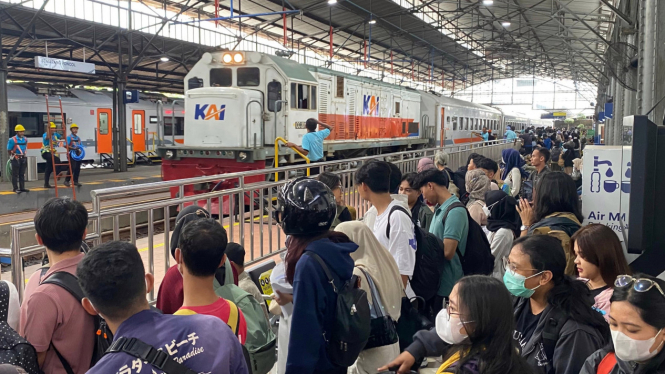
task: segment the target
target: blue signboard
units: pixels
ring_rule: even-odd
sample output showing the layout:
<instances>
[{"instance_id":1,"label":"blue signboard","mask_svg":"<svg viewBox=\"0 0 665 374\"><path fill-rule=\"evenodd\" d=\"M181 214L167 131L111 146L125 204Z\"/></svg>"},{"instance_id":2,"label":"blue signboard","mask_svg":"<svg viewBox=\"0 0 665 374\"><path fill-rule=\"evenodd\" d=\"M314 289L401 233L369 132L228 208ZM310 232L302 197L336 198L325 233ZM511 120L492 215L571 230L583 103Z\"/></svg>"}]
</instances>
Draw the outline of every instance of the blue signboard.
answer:
<instances>
[{"instance_id":1,"label":"blue signboard","mask_svg":"<svg viewBox=\"0 0 665 374\"><path fill-rule=\"evenodd\" d=\"M605 106L605 117L609 119L612 119L613 117L613 103L606 103Z\"/></svg>"}]
</instances>

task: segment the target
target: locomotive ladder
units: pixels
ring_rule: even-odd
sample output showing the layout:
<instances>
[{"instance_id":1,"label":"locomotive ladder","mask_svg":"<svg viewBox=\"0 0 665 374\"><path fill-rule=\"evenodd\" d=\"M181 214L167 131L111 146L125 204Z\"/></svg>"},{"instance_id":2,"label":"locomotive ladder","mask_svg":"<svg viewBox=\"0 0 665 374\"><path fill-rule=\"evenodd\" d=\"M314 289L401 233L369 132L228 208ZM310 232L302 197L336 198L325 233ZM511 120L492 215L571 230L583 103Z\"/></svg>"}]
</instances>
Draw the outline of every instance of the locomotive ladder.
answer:
<instances>
[{"instance_id":1,"label":"locomotive ladder","mask_svg":"<svg viewBox=\"0 0 665 374\"><path fill-rule=\"evenodd\" d=\"M69 152L69 144L67 144L67 139L66 120L62 108L61 96L58 96L58 105L49 105L49 96L47 93L45 96L47 113L48 129L50 129L51 115L51 109L54 109L54 115L59 111L60 115L63 137L65 145L65 154L67 158L67 163L69 171L70 183L74 200L76 200L76 193L70 157ZM53 134L50 135L49 142L54 180L55 194L58 198L58 167L65 164L56 164L54 152L57 145L52 144ZM52 121L55 123L55 116ZM49 181L45 181L47 184ZM49 130L47 130L48 135Z\"/></svg>"}]
</instances>

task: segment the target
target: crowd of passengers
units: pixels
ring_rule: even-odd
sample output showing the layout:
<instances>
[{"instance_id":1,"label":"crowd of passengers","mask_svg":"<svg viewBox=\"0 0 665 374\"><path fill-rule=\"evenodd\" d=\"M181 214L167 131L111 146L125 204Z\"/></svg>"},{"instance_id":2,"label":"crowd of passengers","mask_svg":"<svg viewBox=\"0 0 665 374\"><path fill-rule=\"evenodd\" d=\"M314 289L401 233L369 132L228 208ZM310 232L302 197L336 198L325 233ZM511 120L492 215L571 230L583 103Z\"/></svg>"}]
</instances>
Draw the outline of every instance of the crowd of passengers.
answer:
<instances>
[{"instance_id":1,"label":"crowd of passengers","mask_svg":"<svg viewBox=\"0 0 665 374\"><path fill-rule=\"evenodd\" d=\"M81 252L89 216L83 204L67 198L54 198L45 203L34 216L37 242L46 247L49 265L35 272L28 280L21 306L13 284L0 281L1 322L0 373L92 373L115 374L148 373L280 374L409 373L429 365L431 373L518 374L665 373L665 281L646 274L632 274L616 234L604 225L583 225L574 179L559 170L540 173L528 199L517 187L502 188L514 167L522 177L520 155L511 149L503 152L502 171L496 161L473 154L466 166L451 171L445 151L419 161L417 173L402 174L396 165L381 161L366 162L354 173L358 195L372 206L359 221L355 209L345 204L343 184L337 174L326 172L315 178L294 178L280 189L275 217L286 237L286 251L269 277L274 293L269 306L244 269L245 248L228 240L226 230L204 209L194 206L180 210L169 248L175 262L159 286L156 306L151 306L146 296L155 290L155 278L146 270L139 250L131 242L111 241ZM334 344L341 321L356 321L366 308L362 303L369 303L370 320L358 330L358 337L368 334L357 352ZM424 238L435 238L443 255L437 279L416 283L416 279L433 266L418 259L424 251ZM466 258L484 242L493 256L485 275L465 274ZM360 295L346 316L339 309L345 291ZM275 338L269 318L280 316ZM534 156L547 155L547 149L536 148Z\"/></svg>"}]
</instances>

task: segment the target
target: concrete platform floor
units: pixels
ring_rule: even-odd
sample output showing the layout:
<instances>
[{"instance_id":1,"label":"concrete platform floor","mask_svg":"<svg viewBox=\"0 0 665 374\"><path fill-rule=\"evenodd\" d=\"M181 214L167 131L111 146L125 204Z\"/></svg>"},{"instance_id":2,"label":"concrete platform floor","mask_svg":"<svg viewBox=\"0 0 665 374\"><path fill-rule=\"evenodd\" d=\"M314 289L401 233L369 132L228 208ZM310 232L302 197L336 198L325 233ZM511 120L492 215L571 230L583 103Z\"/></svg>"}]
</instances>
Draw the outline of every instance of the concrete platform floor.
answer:
<instances>
[{"instance_id":1,"label":"concrete platform floor","mask_svg":"<svg viewBox=\"0 0 665 374\"><path fill-rule=\"evenodd\" d=\"M125 172L115 172L111 169L82 169L79 180L82 186L76 188L76 199L82 202L91 202L90 191L96 189L161 181L161 165L138 165ZM55 188L45 190L44 186L43 174L40 174L37 181L26 182L26 187L31 192L17 194L13 192L11 182L0 182L0 214L8 214L26 211L35 210L50 198L56 196ZM58 196L73 196L72 188L64 187L64 177L58 181ZM54 185L52 177L49 184Z\"/></svg>"}]
</instances>

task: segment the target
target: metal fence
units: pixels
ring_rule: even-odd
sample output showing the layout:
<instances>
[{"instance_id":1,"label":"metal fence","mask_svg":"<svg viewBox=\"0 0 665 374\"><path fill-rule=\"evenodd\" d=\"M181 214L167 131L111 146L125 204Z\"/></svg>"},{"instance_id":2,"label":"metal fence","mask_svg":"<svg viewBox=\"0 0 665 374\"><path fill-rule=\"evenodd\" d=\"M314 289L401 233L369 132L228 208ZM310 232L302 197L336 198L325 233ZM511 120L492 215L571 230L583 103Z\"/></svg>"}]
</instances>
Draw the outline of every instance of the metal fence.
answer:
<instances>
[{"instance_id":1,"label":"metal fence","mask_svg":"<svg viewBox=\"0 0 665 374\"><path fill-rule=\"evenodd\" d=\"M146 270L157 275L164 274L171 264L170 239L172 220L181 208L195 203L209 210L215 205L219 205L218 221L227 229L229 241L241 243L248 253L247 265L258 262L279 252L283 245L282 234L272 217L271 210L276 197L278 188L290 179L305 174L308 165L295 165L276 169L265 169L239 173L206 176L180 180L156 182L129 186L107 188L91 191L92 207L86 240L95 246L109 240L120 240L122 232L129 231L129 235L122 238L136 245L138 241L147 240L146 247L142 249ZM362 163L374 160L384 160L396 164L403 173L416 171L418 162L423 157L433 158L437 151L444 150L449 154L449 167L454 170L466 163L469 155L474 152L496 160L500 159L502 149L513 148L513 144L501 140L487 143L476 143L438 148L423 149L343 160L318 163L311 167L338 173L343 181L345 203L356 209L358 217L362 217L369 207L368 203L361 200L354 183L355 172ZM34 236L34 223L11 225L11 250L0 250L0 257L12 257L12 281L16 285L22 301L25 282L23 258L45 253L45 248L38 245L22 245L22 238ZM187 186L202 186L218 184L220 180L229 181L235 187L193 195L186 195ZM145 223L141 229L147 229L147 239L137 239L139 217ZM176 197L149 200L150 196L169 191ZM120 206L112 205L112 200L132 198L137 201ZM279 182L274 181L275 172L280 172ZM149 297L151 301L155 300L154 290ZM156 232L160 225L162 233Z\"/></svg>"}]
</instances>

